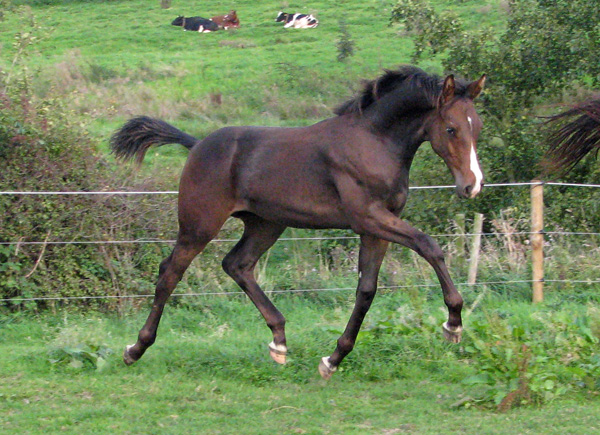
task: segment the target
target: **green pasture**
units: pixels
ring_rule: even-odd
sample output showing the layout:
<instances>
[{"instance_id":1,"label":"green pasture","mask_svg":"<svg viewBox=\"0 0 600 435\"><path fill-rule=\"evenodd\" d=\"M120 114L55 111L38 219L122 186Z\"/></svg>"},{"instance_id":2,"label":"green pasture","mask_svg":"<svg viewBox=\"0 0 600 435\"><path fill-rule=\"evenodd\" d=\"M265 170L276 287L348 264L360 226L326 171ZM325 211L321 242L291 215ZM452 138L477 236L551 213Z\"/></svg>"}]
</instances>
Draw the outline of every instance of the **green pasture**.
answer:
<instances>
[{"instance_id":1,"label":"green pasture","mask_svg":"<svg viewBox=\"0 0 600 435\"><path fill-rule=\"evenodd\" d=\"M485 331L478 324L483 314L468 315L466 339L458 346L445 343L440 334L441 296L419 308L399 292L380 295L352 354L329 382L323 381L316 370L319 358L330 353L351 309L351 292L318 304L297 295L274 297L279 307L287 315L290 356L287 366L279 366L270 360L266 347L271 334L251 303L239 298L200 298L168 308L156 343L136 365L127 368L120 359L123 346L133 341L144 317L144 310L121 316L62 308L34 318L17 315L1 319L0 330L0 433L106 433L163 434L186 433L227 434L301 433L318 434L441 434L591 434L599 430L597 415L600 410L597 392L572 385L563 397L541 404L531 403L502 412L474 401L481 387L467 381L481 372L479 365L487 364L485 358L472 358L468 350ZM497 306L492 295L483 311L493 318L493 306L501 311L509 307L525 329L532 328L536 318L556 318L551 324L562 330L560 318L583 312L574 306L555 308L550 305L533 308L527 303L507 303ZM406 317L403 328L390 326L381 321L387 310L403 311L424 312L424 325L409 333L413 321ZM71 356L61 362L58 350ZM560 358L568 357L561 346Z\"/></svg>"},{"instance_id":2,"label":"green pasture","mask_svg":"<svg viewBox=\"0 0 600 435\"><path fill-rule=\"evenodd\" d=\"M235 1L227 4L214 1L173 1L171 9L161 9L159 1L134 0L130 1L90 2L70 1L26 2L34 5L31 9L19 8L13 13L5 13L0 25L0 67L10 73L14 71L13 61L18 57L36 77L33 87L39 96L57 96L70 102L71 108L89 122L87 128L105 147L109 134L130 116L142 114L164 118L197 136L202 137L224 125L260 125L293 126L310 124L331 115L334 107L352 96L360 86L360 80L377 77L385 69L409 62L413 43L397 24L390 25L391 2L379 0L331 2L317 1L309 3ZM224 13L235 8L241 21L241 29L204 34L183 31L169 23L179 14L209 16ZM455 11L472 25L483 20L491 25L497 23L502 14L501 1L461 2ZM274 20L278 11L283 9L315 14L320 21L319 27L312 29L286 29ZM354 47L354 54L343 63L337 60L341 26L345 26ZM34 38L23 54L12 48L18 32ZM175 146L155 151L159 155L174 155L178 162L186 155ZM438 61L423 61L421 66L431 72L442 72ZM221 105L211 104L211 96L220 95Z\"/></svg>"}]
</instances>

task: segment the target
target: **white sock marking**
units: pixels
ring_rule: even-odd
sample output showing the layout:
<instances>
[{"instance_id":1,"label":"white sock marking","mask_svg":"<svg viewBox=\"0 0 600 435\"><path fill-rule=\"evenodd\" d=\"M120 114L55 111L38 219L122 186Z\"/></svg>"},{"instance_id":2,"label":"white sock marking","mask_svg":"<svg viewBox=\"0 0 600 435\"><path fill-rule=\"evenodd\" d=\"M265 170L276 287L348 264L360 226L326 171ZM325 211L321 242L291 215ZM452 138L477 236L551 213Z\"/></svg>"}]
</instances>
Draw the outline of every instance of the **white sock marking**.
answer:
<instances>
[{"instance_id":1,"label":"white sock marking","mask_svg":"<svg viewBox=\"0 0 600 435\"><path fill-rule=\"evenodd\" d=\"M280 352L285 353L287 352L287 347L284 345L276 345L273 340L269 345L269 348L276 350Z\"/></svg>"},{"instance_id":2,"label":"white sock marking","mask_svg":"<svg viewBox=\"0 0 600 435\"><path fill-rule=\"evenodd\" d=\"M334 372L338 369L330 363L329 358L330 357L323 357L322 360L323 364L332 372Z\"/></svg>"}]
</instances>

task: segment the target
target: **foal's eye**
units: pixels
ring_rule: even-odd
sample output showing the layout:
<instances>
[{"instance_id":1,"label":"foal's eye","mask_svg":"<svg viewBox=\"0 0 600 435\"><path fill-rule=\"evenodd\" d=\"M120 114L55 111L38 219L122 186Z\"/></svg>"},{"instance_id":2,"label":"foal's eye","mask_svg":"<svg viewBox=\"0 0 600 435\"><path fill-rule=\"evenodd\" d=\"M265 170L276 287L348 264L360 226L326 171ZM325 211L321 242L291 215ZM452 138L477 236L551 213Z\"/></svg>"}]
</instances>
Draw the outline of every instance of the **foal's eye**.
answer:
<instances>
[{"instance_id":1,"label":"foal's eye","mask_svg":"<svg viewBox=\"0 0 600 435\"><path fill-rule=\"evenodd\" d=\"M446 130L449 135L453 135L457 132L456 131L455 129L451 127L447 127Z\"/></svg>"}]
</instances>

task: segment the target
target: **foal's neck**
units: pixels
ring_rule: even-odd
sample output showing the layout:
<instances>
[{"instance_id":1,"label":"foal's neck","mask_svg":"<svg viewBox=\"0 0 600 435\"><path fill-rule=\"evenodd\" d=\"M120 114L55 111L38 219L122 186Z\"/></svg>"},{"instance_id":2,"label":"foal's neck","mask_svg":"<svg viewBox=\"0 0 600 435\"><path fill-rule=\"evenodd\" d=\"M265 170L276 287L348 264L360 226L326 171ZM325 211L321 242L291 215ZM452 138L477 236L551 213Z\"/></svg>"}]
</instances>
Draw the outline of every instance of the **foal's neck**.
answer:
<instances>
[{"instance_id":1,"label":"foal's neck","mask_svg":"<svg viewBox=\"0 0 600 435\"><path fill-rule=\"evenodd\" d=\"M396 117L398 118L388 117L382 118L380 113L368 114L367 118L370 126L376 134L387 137L394 145L399 156L404 160L412 160L419 147L425 140L425 132L424 127L428 113L426 112L415 112Z\"/></svg>"}]
</instances>

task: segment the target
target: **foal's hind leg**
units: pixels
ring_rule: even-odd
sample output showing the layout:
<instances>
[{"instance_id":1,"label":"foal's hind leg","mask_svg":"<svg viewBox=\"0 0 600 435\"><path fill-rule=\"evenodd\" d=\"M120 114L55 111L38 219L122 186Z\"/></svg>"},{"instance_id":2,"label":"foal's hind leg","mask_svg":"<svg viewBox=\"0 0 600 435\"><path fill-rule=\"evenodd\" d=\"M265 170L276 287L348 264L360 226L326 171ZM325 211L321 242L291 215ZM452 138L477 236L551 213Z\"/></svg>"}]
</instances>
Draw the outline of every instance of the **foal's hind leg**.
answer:
<instances>
[{"instance_id":1,"label":"foal's hind leg","mask_svg":"<svg viewBox=\"0 0 600 435\"><path fill-rule=\"evenodd\" d=\"M156 338L157 329L167 300L182 277L183 274L196 255L203 250L206 245L214 236L194 236L182 235L181 230L177 242L172 252L167 259L162 262L159 269L159 277L156 287L154 300L151 311L144 325L139 333L137 342L133 345L126 347L123 357L125 364L130 365L137 361L154 342Z\"/></svg>"},{"instance_id":2,"label":"foal's hind leg","mask_svg":"<svg viewBox=\"0 0 600 435\"><path fill-rule=\"evenodd\" d=\"M285 318L278 310L264 293L256 281L254 275L254 269L260 257L272 246L286 227L266 221L256 215L249 215L242 218L245 224L245 229L242 238L226 256L222 264L226 273L231 276L244 291L262 314L273 334L273 342L269 344L270 356L279 364L285 364L287 351L285 333Z\"/></svg>"},{"instance_id":3,"label":"foal's hind leg","mask_svg":"<svg viewBox=\"0 0 600 435\"><path fill-rule=\"evenodd\" d=\"M359 257L359 282L357 290L355 306L345 330L341 337L338 340L336 349L330 357L323 357L319 365L319 372L324 379L329 379L336 370L340 363L353 349L356 339L365 316L371 305L377 290L377 282L379 271L389 243L386 241L369 236L362 236Z\"/></svg>"}]
</instances>

